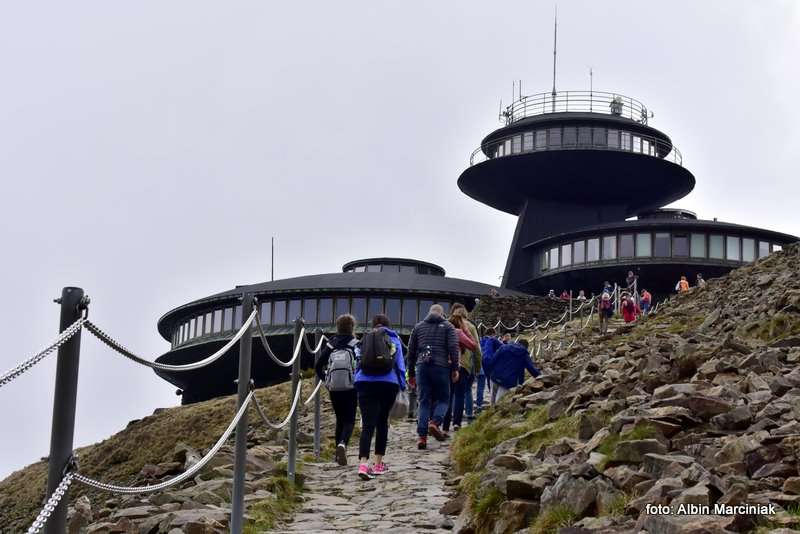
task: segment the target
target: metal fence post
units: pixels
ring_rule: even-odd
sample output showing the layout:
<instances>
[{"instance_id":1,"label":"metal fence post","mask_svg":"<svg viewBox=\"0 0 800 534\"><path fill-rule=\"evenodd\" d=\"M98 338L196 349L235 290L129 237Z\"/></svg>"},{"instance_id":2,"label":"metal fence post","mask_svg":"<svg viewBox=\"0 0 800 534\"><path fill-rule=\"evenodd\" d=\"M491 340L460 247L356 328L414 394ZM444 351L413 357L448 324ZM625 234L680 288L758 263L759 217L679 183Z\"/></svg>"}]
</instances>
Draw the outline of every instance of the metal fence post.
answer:
<instances>
[{"instance_id":1,"label":"metal fence post","mask_svg":"<svg viewBox=\"0 0 800 534\"><path fill-rule=\"evenodd\" d=\"M289 434L287 476L289 482L293 485L295 481L296 466L297 444L296 438L297 436L298 416L299 405L290 418ZM293 364L291 373L292 387L292 400L300 385L300 357L298 357ZM302 342L300 335L303 325L303 318L296 318L293 339L293 348L297 347L298 343Z\"/></svg>"},{"instance_id":2,"label":"metal fence post","mask_svg":"<svg viewBox=\"0 0 800 534\"><path fill-rule=\"evenodd\" d=\"M231 508L231 534L242 534L244 515L244 488L246 465L248 421L246 410L238 423L236 429L234 471L234 477ZM241 407L248 395L250 390L252 347L251 328L239 341L239 368L237 409ZM245 320L251 315L253 308L253 294L245 293L242 298L242 316Z\"/></svg>"},{"instance_id":3,"label":"metal fence post","mask_svg":"<svg viewBox=\"0 0 800 534\"><path fill-rule=\"evenodd\" d=\"M318 392L315 399L314 410L314 453L316 458L319 459L321 452L321 393ZM315 332L315 348L320 346L323 334L321 329L317 328ZM321 350L319 350L314 356L315 369L320 356ZM315 387L319 385L320 379L316 374Z\"/></svg>"},{"instance_id":4,"label":"metal fence post","mask_svg":"<svg viewBox=\"0 0 800 534\"><path fill-rule=\"evenodd\" d=\"M573 321L573 292L574 291L570 290L569 295L569 321Z\"/></svg>"},{"instance_id":5,"label":"metal fence post","mask_svg":"<svg viewBox=\"0 0 800 534\"><path fill-rule=\"evenodd\" d=\"M48 468L47 496L52 495L64 476L64 470L72 456L79 367L80 345L81 333L79 329L71 338L58 349L50 449ZM82 310L88 302L83 289L75 287L64 287L60 298L54 301L60 304L60 333L81 317ZM66 519L69 501L67 492L49 517L45 530L46 534L63 534L66 530Z\"/></svg>"}]
</instances>

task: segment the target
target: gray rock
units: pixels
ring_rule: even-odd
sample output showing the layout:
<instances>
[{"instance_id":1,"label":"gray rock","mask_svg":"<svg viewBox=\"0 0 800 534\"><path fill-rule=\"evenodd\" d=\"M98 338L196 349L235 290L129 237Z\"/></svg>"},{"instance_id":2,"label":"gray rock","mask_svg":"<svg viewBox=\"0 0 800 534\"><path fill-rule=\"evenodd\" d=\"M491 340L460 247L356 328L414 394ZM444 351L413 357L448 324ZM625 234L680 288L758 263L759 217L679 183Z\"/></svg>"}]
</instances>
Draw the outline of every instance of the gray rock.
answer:
<instances>
[{"instance_id":1,"label":"gray rock","mask_svg":"<svg viewBox=\"0 0 800 534\"><path fill-rule=\"evenodd\" d=\"M696 461L693 457L682 455L669 455L648 453L643 456L642 465L642 471L655 477L659 477L666 467L672 463L676 463L684 468L691 465Z\"/></svg>"},{"instance_id":2,"label":"gray rock","mask_svg":"<svg viewBox=\"0 0 800 534\"><path fill-rule=\"evenodd\" d=\"M659 454L665 454L667 451L666 447L656 439L645 439L639 440L620 441L616 446L612 458L614 462L629 463L641 463L645 455L650 453Z\"/></svg>"},{"instance_id":3,"label":"gray rock","mask_svg":"<svg viewBox=\"0 0 800 534\"><path fill-rule=\"evenodd\" d=\"M546 487L542 493L541 498L542 510L557 504L566 506L578 517L583 517L590 509L593 505L597 495L597 490L594 484L581 478L575 478L565 473L560 476L553 485Z\"/></svg>"}]
</instances>

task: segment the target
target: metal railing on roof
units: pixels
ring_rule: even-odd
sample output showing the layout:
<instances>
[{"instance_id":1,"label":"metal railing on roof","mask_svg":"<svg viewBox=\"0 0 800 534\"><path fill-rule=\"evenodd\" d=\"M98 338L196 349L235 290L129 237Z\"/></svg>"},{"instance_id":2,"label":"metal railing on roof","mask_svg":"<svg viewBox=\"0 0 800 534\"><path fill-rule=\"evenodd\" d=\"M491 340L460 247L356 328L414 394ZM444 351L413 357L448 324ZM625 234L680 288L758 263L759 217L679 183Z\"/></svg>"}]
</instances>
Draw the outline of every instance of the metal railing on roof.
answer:
<instances>
[{"instance_id":1,"label":"metal railing on roof","mask_svg":"<svg viewBox=\"0 0 800 534\"><path fill-rule=\"evenodd\" d=\"M554 93L542 93L523 96L508 106L501 114L500 118L508 125L524 118L551 113L577 112L606 114L629 119L638 123L646 125L648 121L653 115L641 102L635 99L615 93L592 91L561 91Z\"/></svg>"}]
</instances>

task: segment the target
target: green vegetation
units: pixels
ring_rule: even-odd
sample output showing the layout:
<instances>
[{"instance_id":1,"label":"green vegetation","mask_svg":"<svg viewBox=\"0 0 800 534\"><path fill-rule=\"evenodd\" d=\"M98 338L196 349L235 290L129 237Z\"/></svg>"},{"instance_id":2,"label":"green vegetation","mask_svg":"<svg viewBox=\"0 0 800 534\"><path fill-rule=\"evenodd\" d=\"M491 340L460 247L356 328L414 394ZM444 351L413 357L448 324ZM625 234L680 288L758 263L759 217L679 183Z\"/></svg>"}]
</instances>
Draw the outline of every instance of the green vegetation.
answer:
<instances>
[{"instance_id":1,"label":"green vegetation","mask_svg":"<svg viewBox=\"0 0 800 534\"><path fill-rule=\"evenodd\" d=\"M773 342L788 337L800 334L800 316L795 314L781 313L776 313L775 315L761 322L750 325L746 334L765 342Z\"/></svg>"},{"instance_id":2,"label":"green vegetation","mask_svg":"<svg viewBox=\"0 0 800 534\"><path fill-rule=\"evenodd\" d=\"M541 447L545 447L551 445L559 439L567 437L575 438L577 434L579 422L579 416L565 416L532 431L518 441L518 448L523 448L532 451L538 451Z\"/></svg>"},{"instance_id":3,"label":"green vegetation","mask_svg":"<svg viewBox=\"0 0 800 534\"><path fill-rule=\"evenodd\" d=\"M547 418L545 409L541 406L530 410L522 422L508 425L515 405L502 404L483 411L479 417L470 425L462 428L457 434L454 440L451 452L457 473L464 474L484 466L492 448L506 440L522 435L529 431L540 427L546 423Z\"/></svg>"},{"instance_id":4,"label":"green vegetation","mask_svg":"<svg viewBox=\"0 0 800 534\"><path fill-rule=\"evenodd\" d=\"M653 426L647 423L640 422L629 431L621 433L612 433L602 441L600 445L596 450L608 458L603 463L598 466L598 471L603 471L609 461L613 460L613 454L617 444L621 441L631 441L654 438L658 436L658 430Z\"/></svg>"},{"instance_id":5,"label":"green vegetation","mask_svg":"<svg viewBox=\"0 0 800 534\"><path fill-rule=\"evenodd\" d=\"M289 517L295 509L299 501L297 494L302 488L297 482L294 487L284 475L274 475L266 489L271 492L274 496L251 505L248 509L248 514L251 518L247 523L243 530L245 534L257 534L266 530L275 528L278 522Z\"/></svg>"},{"instance_id":6,"label":"green vegetation","mask_svg":"<svg viewBox=\"0 0 800 534\"><path fill-rule=\"evenodd\" d=\"M506 500L504 495L497 489L493 487L486 492L474 503L473 508L476 523L480 526L486 525L488 526L493 525L499 512L500 505Z\"/></svg>"},{"instance_id":7,"label":"green vegetation","mask_svg":"<svg viewBox=\"0 0 800 534\"><path fill-rule=\"evenodd\" d=\"M529 529L529 534L555 534L561 528L569 527L574 523L576 516L568 506L559 504L549 508L539 514Z\"/></svg>"},{"instance_id":8,"label":"green vegetation","mask_svg":"<svg viewBox=\"0 0 800 534\"><path fill-rule=\"evenodd\" d=\"M620 517L625 515L625 510L628 504L633 499L632 495L625 493L621 493L612 500L607 509L602 509L598 511L598 516L605 516Z\"/></svg>"}]
</instances>

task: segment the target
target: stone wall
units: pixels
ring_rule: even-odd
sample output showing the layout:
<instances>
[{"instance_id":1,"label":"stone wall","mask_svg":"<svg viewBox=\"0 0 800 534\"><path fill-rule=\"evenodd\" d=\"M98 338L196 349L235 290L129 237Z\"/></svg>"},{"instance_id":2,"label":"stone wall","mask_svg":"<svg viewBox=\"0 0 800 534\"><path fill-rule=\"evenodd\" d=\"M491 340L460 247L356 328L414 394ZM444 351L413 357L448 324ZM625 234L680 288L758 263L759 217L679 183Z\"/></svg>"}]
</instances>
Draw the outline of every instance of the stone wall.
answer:
<instances>
[{"instance_id":1,"label":"stone wall","mask_svg":"<svg viewBox=\"0 0 800 534\"><path fill-rule=\"evenodd\" d=\"M559 319L569 305L562 301L540 296L513 296L497 297L485 296L480 298L478 305L471 314L474 323L482 322L487 325L493 325L499 320L508 325L514 324L518 319L527 324L536 319L541 323L551 319Z\"/></svg>"}]
</instances>

